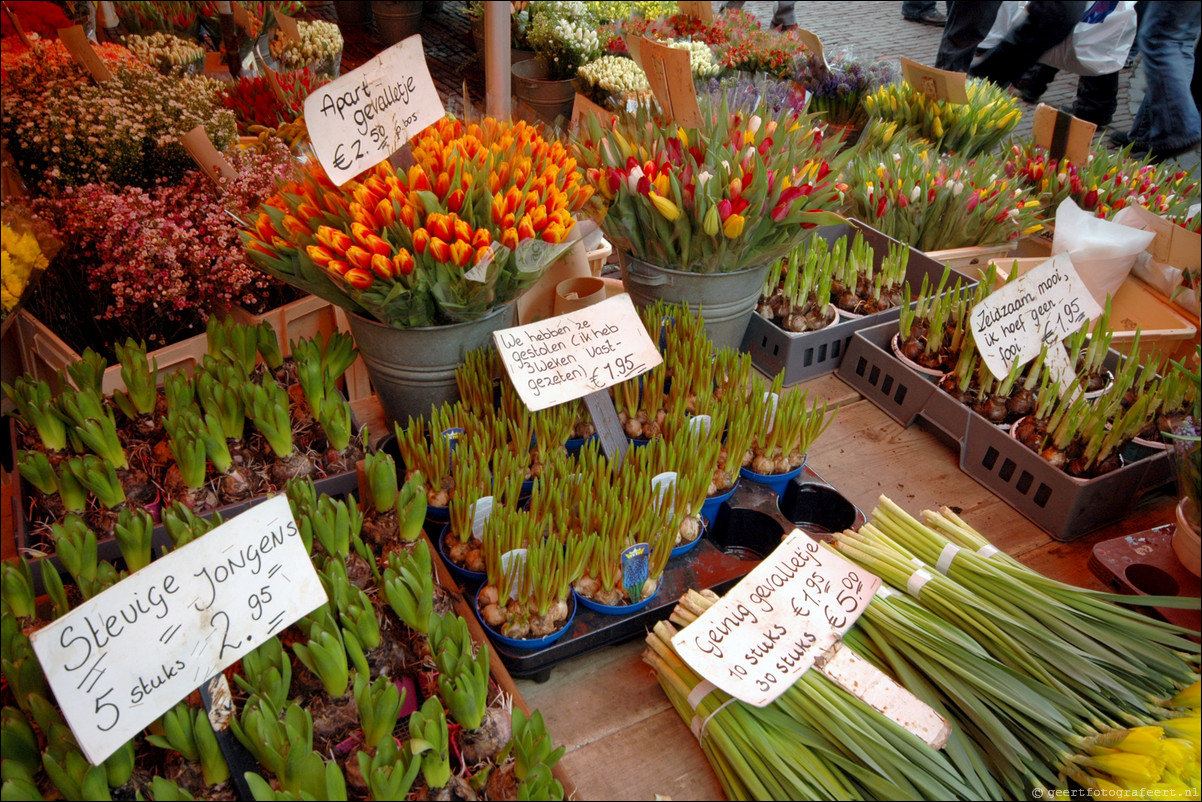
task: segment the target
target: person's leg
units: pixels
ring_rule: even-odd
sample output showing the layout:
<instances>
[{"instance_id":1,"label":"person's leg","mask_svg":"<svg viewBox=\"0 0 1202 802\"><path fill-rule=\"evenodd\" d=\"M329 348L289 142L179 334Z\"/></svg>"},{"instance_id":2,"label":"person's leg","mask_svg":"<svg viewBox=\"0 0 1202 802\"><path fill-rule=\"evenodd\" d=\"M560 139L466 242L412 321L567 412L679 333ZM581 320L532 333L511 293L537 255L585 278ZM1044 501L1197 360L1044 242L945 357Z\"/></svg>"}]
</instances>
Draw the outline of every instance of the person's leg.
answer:
<instances>
[{"instance_id":1,"label":"person's leg","mask_svg":"<svg viewBox=\"0 0 1202 802\"><path fill-rule=\"evenodd\" d=\"M1021 92L1022 99L1029 103L1037 103L1057 74L1059 69L1041 63L1037 63L1023 75L1015 85Z\"/></svg>"},{"instance_id":2,"label":"person's leg","mask_svg":"<svg viewBox=\"0 0 1202 802\"><path fill-rule=\"evenodd\" d=\"M1002 86L1008 86L1014 83L1033 65L1037 62L1042 54L1068 37L1085 12L1086 0L1033 0L1027 4L1027 17L1025 21L1008 32L999 44L970 69L970 75L986 78Z\"/></svg>"},{"instance_id":3,"label":"person's leg","mask_svg":"<svg viewBox=\"0 0 1202 802\"><path fill-rule=\"evenodd\" d=\"M902 5L902 17L909 20L916 20L929 12L938 10L937 9L935 0L903 0Z\"/></svg>"},{"instance_id":4,"label":"person's leg","mask_svg":"<svg viewBox=\"0 0 1202 802\"><path fill-rule=\"evenodd\" d=\"M783 2L776 2L775 5L772 23L774 27L785 29L797 26L794 9L795 5L794 0L786 0Z\"/></svg>"},{"instance_id":5,"label":"person's leg","mask_svg":"<svg viewBox=\"0 0 1202 802\"><path fill-rule=\"evenodd\" d=\"M1000 0L949 0L947 18L935 63L936 68L966 73L971 65L977 47L989 33L1001 4Z\"/></svg>"},{"instance_id":6,"label":"person's leg","mask_svg":"<svg viewBox=\"0 0 1202 802\"><path fill-rule=\"evenodd\" d=\"M1195 61L1194 49L1202 26L1202 5L1191 2L1151 2L1146 10L1138 37L1147 83L1147 90L1137 116L1137 126L1131 133L1137 147L1145 145L1154 152L1171 153L1196 143L1202 138L1202 119L1190 91Z\"/></svg>"},{"instance_id":7,"label":"person's leg","mask_svg":"<svg viewBox=\"0 0 1202 802\"><path fill-rule=\"evenodd\" d=\"M1095 124L1101 128L1109 124L1117 107L1117 96L1119 81L1119 71L1097 76L1080 76L1078 87L1073 109L1073 115L1079 118Z\"/></svg>"}]
</instances>

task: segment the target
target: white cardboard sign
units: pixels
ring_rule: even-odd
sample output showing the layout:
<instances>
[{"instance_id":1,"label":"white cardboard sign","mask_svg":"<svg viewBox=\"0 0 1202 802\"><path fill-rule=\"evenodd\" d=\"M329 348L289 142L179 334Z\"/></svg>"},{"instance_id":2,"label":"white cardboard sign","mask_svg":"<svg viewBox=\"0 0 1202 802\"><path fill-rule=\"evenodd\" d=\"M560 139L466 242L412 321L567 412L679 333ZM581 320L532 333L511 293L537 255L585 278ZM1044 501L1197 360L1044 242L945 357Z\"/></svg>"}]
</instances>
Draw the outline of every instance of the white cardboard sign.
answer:
<instances>
[{"instance_id":1,"label":"white cardboard sign","mask_svg":"<svg viewBox=\"0 0 1202 802\"><path fill-rule=\"evenodd\" d=\"M684 661L706 679L731 695L758 708L768 705L794 683L820 657L832 649L871 600L881 582L879 578L860 569L831 550L825 549L799 529L794 529L778 547L721 600L673 638L673 646Z\"/></svg>"},{"instance_id":2,"label":"white cardboard sign","mask_svg":"<svg viewBox=\"0 0 1202 802\"><path fill-rule=\"evenodd\" d=\"M977 349L994 376L1002 380L1015 362L1025 363L1038 356L1043 344L1056 345L1102 311L1075 269L1067 253L1061 253L988 296L971 311L971 326Z\"/></svg>"},{"instance_id":3,"label":"white cardboard sign","mask_svg":"<svg viewBox=\"0 0 1202 802\"><path fill-rule=\"evenodd\" d=\"M283 495L257 506L137 572L30 636L32 645L66 719L87 759L95 766L204 682L327 600Z\"/></svg>"},{"instance_id":4,"label":"white cardboard sign","mask_svg":"<svg viewBox=\"0 0 1202 802\"><path fill-rule=\"evenodd\" d=\"M304 116L310 139L321 164L333 182L340 185L367 169L385 160L416 134L445 115L445 111L427 67L420 35L414 35L391 47L361 66L313 92L304 103Z\"/></svg>"},{"instance_id":5,"label":"white cardboard sign","mask_svg":"<svg viewBox=\"0 0 1202 802\"><path fill-rule=\"evenodd\" d=\"M503 363L519 395L530 410L537 411L572 400L640 375L662 362L662 357L646 330L629 296L624 293L596 304L566 314L525 325L494 332L493 336Z\"/></svg>"}]
</instances>

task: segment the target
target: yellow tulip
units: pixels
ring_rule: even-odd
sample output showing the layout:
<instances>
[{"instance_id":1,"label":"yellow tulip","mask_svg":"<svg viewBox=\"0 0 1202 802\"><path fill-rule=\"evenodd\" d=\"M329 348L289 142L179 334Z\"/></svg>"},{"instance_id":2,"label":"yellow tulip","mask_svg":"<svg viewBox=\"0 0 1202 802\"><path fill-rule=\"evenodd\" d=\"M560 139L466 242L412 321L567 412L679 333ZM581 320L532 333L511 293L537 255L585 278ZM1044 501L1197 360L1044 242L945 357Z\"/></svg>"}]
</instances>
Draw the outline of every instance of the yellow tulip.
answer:
<instances>
[{"instance_id":1,"label":"yellow tulip","mask_svg":"<svg viewBox=\"0 0 1202 802\"><path fill-rule=\"evenodd\" d=\"M722 226L724 235L729 239L734 239L742 234L745 222L744 215L732 214L723 222Z\"/></svg>"},{"instance_id":2,"label":"yellow tulip","mask_svg":"<svg viewBox=\"0 0 1202 802\"><path fill-rule=\"evenodd\" d=\"M679 218L681 214L680 209L669 199L657 193L653 192L648 196L652 204L669 222L673 222Z\"/></svg>"}]
</instances>

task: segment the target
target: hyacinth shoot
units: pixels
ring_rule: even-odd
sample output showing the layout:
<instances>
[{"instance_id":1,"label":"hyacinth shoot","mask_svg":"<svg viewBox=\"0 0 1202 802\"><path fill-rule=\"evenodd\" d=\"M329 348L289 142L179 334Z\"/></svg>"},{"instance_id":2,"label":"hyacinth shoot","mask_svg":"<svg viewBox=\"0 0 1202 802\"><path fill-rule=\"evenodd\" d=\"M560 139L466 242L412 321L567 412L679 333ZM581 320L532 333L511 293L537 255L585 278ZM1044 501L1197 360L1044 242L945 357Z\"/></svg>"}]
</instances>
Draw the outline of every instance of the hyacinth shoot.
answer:
<instances>
[{"instance_id":1,"label":"hyacinth shoot","mask_svg":"<svg viewBox=\"0 0 1202 802\"><path fill-rule=\"evenodd\" d=\"M415 163L407 172L395 172L387 161L338 188L315 162L262 205L250 229L242 232L248 254L265 271L357 314L400 328L435 326L477 319L514 299L533 284L568 245L564 243L574 223L572 216L593 194L566 148L558 141L544 139L534 126L486 118L477 124L446 117L418 134L410 143Z\"/></svg>"}]
</instances>

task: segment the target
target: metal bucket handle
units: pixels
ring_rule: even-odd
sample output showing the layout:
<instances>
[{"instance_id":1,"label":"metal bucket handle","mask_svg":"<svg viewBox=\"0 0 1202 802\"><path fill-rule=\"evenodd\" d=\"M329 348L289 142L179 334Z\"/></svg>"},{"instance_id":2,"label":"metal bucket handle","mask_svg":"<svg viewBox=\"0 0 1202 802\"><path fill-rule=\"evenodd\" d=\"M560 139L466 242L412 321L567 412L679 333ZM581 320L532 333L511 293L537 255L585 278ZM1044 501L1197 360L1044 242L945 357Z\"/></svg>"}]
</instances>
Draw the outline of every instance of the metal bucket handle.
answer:
<instances>
[{"instance_id":1,"label":"metal bucket handle","mask_svg":"<svg viewBox=\"0 0 1202 802\"><path fill-rule=\"evenodd\" d=\"M666 285L671 283L671 276L661 273L653 274L639 273L640 264L636 261L631 261L627 269L627 275L628 279L637 284L650 287Z\"/></svg>"}]
</instances>

